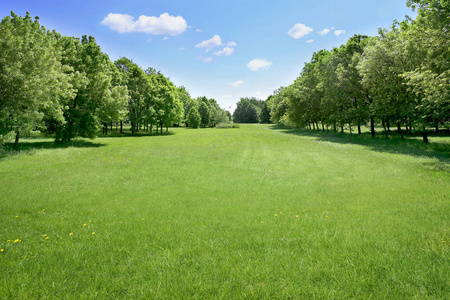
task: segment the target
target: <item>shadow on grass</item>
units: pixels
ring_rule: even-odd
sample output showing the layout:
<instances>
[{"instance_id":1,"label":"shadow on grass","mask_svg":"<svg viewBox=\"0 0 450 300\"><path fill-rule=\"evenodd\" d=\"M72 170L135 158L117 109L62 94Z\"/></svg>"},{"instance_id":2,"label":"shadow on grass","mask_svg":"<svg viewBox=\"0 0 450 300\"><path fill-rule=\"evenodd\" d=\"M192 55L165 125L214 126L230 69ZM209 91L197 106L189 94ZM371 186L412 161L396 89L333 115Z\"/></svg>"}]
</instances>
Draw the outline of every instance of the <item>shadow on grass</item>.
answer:
<instances>
[{"instance_id":1,"label":"shadow on grass","mask_svg":"<svg viewBox=\"0 0 450 300\"><path fill-rule=\"evenodd\" d=\"M28 154L33 154L35 150L42 149L61 149L73 147L74 148L99 148L105 146L105 144L99 143L94 142L81 139L77 139L72 141L65 142L43 141L37 138L27 138L20 142L19 143L17 151L13 149L13 143L6 143L4 151L0 152L0 160L11 156Z\"/></svg>"},{"instance_id":2,"label":"shadow on grass","mask_svg":"<svg viewBox=\"0 0 450 300\"><path fill-rule=\"evenodd\" d=\"M165 132L161 133L157 133L153 132L152 133L148 132L144 132L140 131L135 133L136 134L132 134L131 131L125 131L121 133L117 131L112 131L114 132L110 132L106 135L104 134L100 134L99 133L98 138L108 138L127 137L136 137L134 138L140 137L144 137L163 136L171 136L176 134L172 131Z\"/></svg>"},{"instance_id":3,"label":"shadow on grass","mask_svg":"<svg viewBox=\"0 0 450 300\"><path fill-rule=\"evenodd\" d=\"M356 134L316 131L305 129L298 129L288 128L274 125L269 128L284 133L298 136L313 137L320 141L342 144L352 144L364 146L373 151L409 155L411 156L433 158L438 160L438 162L427 162L422 164L427 168L439 171L445 171L450 172L450 141L450 134L429 134L430 144L423 143L420 134L404 134L404 141L399 134L392 132L387 140L384 135L379 134L375 137L371 136L370 132L364 133L360 135ZM435 137L445 138L448 142L441 142Z\"/></svg>"}]
</instances>

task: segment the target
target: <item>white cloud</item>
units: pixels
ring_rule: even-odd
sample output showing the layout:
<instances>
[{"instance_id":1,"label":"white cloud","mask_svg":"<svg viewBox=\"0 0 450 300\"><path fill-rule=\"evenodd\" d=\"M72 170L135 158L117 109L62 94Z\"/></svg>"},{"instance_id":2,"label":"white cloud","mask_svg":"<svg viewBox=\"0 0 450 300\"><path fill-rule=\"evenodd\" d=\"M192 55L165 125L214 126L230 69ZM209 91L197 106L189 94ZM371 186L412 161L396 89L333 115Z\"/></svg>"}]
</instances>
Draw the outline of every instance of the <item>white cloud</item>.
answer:
<instances>
[{"instance_id":1,"label":"white cloud","mask_svg":"<svg viewBox=\"0 0 450 300\"><path fill-rule=\"evenodd\" d=\"M335 30L335 27L332 27L329 29L334 30Z\"/></svg>"},{"instance_id":2,"label":"white cloud","mask_svg":"<svg viewBox=\"0 0 450 300\"><path fill-rule=\"evenodd\" d=\"M222 50L214 53L214 55L219 56L228 56L234 53L234 48L226 47Z\"/></svg>"},{"instance_id":3,"label":"white cloud","mask_svg":"<svg viewBox=\"0 0 450 300\"><path fill-rule=\"evenodd\" d=\"M333 33L337 36L339 36L346 33L346 30L337 30Z\"/></svg>"},{"instance_id":4,"label":"white cloud","mask_svg":"<svg viewBox=\"0 0 450 300\"><path fill-rule=\"evenodd\" d=\"M232 85L230 86L237 87L245 82L241 81L243 80L239 80L235 82L231 82L230 84Z\"/></svg>"},{"instance_id":5,"label":"white cloud","mask_svg":"<svg viewBox=\"0 0 450 300\"><path fill-rule=\"evenodd\" d=\"M185 49L184 47L180 47L179 50L181 50L181 51Z\"/></svg>"},{"instance_id":6,"label":"white cloud","mask_svg":"<svg viewBox=\"0 0 450 300\"><path fill-rule=\"evenodd\" d=\"M311 43L315 41L312 39L308 40L307 39L306 43Z\"/></svg>"},{"instance_id":7,"label":"white cloud","mask_svg":"<svg viewBox=\"0 0 450 300\"><path fill-rule=\"evenodd\" d=\"M326 35L330 32L330 29L327 28L323 29L324 30L318 32L320 36L321 35L323 36Z\"/></svg>"},{"instance_id":8,"label":"white cloud","mask_svg":"<svg viewBox=\"0 0 450 300\"><path fill-rule=\"evenodd\" d=\"M210 57L206 58L203 58L202 61L206 63L209 63L213 61L214 60Z\"/></svg>"},{"instance_id":9,"label":"white cloud","mask_svg":"<svg viewBox=\"0 0 450 300\"><path fill-rule=\"evenodd\" d=\"M296 39L300 38L309 34L313 31L313 28L307 27L307 26L303 24L297 23L288 31L288 34L295 39Z\"/></svg>"},{"instance_id":10,"label":"white cloud","mask_svg":"<svg viewBox=\"0 0 450 300\"><path fill-rule=\"evenodd\" d=\"M196 29L196 32L201 33L199 32L203 32L203 30L201 29Z\"/></svg>"},{"instance_id":11,"label":"white cloud","mask_svg":"<svg viewBox=\"0 0 450 300\"><path fill-rule=\"evenodd\" d=\"M175 36L180 34L186 30L187 26L186 20L180 16L174 17L165 12L158 17L141 15L137 21L133 21L134 19L132 16L124 14L117 14L109 13L103 20L101 24L108 26L114 31L121 33L130 32L141 32L154 35L166 35Z\"/></svg>"},{"instance_id":12,"label":"white cloud","mask_svg":"<svg viewBox=\"0 0 450 300\"><path fill-rule=\"evenodd\" d=\"M168 40L170 38L167 37L165 37L161 40Z\"/></svg>"},{"instance_id":13,"label":"white cloud","mask_svg":"<svg viewBox=\"0 0 450 300\"><path fill-rule=\"evenodd\" d=\"M253 71L257 71L260 69L268 69L272 63L264 59L252 59L247 65L248 68Z\"/></svg>"},{"instance_id":14,"label":"white cloud","mask_svg":"<svg viewBox=\"0 0 450 300\"><path fill-rule=\"evenodd\" d=\"M207 48L206 51L208 51L213 47L222 45L222 43L221 39L219 35L214 35L211 39L204 41L196 45L195 47L200 48Z\"/></svg>"},{"instance_id":15,"label":"white cloud","mask_svg":"<svg viewBox=\"0 0 450 300\"><path fill-rule=\"evenodd\" d=\"M237 43L232 41L230 42L228 42L227 45L229 47L233 47L237 46Z\"/></svg>"}]
</instances>

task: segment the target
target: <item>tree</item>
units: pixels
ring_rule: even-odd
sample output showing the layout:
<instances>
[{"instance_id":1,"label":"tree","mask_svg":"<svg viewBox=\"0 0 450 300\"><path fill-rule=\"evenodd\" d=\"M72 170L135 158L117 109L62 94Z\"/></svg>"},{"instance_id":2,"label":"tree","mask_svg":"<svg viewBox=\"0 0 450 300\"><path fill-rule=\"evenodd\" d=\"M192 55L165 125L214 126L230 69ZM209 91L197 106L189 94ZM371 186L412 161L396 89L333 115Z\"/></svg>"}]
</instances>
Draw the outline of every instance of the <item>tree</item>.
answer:
<instances>
[{"instance_id":1,"label":"tree","mask_svg":"<svg viewBox=\"0 0 450 300\"><path fill-rule=\"evenodd\" d=\"M59 100L71 97L74 91L71 86L60 62L61 51L57 46L58 35L54 32L50 32L40 25L38 16L34 22L27 11L26 17L19 17L11 11L11 17L5 17L0 25L0 135L5 135L13 131L16 137L14 146L17 150L20 132L28 132L37 128L44 128L44 116L50 116L63 124L63 109Z\"/></svg>"},{"instance_id":2,"label":"tree","mask_svg":"<svg viewBox=\"0 0 450 300\"><path fill-rule=\"evenodd\" d=\"M206 102L202 101L201 101L199 106L198 111L201 117L201 126L204 127L208 126L210 122L210 111L208 106Z\"/></svg>"},{"instance_id":3,"label":"tree","mask_svg":"<svg viewBox=\"0 0 450 300\"><path fill-rule=\"evenodd\" d=\"M200 125L201 121L201 117L196 107L192 107L189 111L188 117L187 120L188 123L190 128L198 128Z\"/></svg>"}]
</instances>

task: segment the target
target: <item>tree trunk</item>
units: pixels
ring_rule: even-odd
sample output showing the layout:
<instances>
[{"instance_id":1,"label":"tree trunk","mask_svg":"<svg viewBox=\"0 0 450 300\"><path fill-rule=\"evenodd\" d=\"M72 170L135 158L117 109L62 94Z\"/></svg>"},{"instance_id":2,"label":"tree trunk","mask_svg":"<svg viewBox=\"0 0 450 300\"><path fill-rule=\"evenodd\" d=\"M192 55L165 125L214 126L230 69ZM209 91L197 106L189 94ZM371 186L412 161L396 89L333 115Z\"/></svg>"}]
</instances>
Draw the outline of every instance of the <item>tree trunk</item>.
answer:
<instances>
[{"instance_id":1,"label":"tree trunk","mask_svg":"<svg viewBox=\"0 0 450 300\"><path fill-rule=\"evenodd\" d=\"M363 134L361 132L361 126L358 124L357 128L358 126L358 135L359 135Z\"/></svg>"},{"instance_id":2,"label":"tree trunk","mask_svg":"<svg viewBox=\"0 0 450 300\"><path fill-rule=\"evenodd\" d=\"M344 133L344 127L345 126L341 125L341 133Z\"/></svg>"},{"instance_id":3,"label":"tree trunk","mask_svg":"<svg viewBox=\"0 0 450 300\"><path fill-rule=\"evenodd\" d=\"M371 117L370 122L371 136L374 137L375 137L375 132L374 121L374 117Z\"/></svg>"},{"instance_id":4,"label":"tree trunk","mask_svg":"<svg viewBox=\"0 0 450 300\"><path fill-rule=\"evenodd\" d=\"M109 134L108 133L108 125L106 122L104 126L105 128L105 135Z\"/></svg>"},{"instance_id":5,"label":"tree trunk","mask_svg":"<svg viewBox=\"0 0 450 300\"><path fill-rule=\"evenodd\" d=\"M382 125L384 129L384 134L385 132L386 139L388 139L388 134L385 121L383 119L382 121Z\"/></svg>"},{"instance_id":6,"label":"tree trunk","mask_svg":"<svg viewBox=\"0 0 450 300\"><path fill-rule=\"evenodd\" d=\"M315 124L316 123L312 122L313 128L314 131L315 129Z\"/></svg>"},{"instance_id":7,"label":"tree trunk","mask_svg":"<svg viewBox=\"0 0 450 300\"><path fill-rule=\"evenodd\" d=\"M120 133L123 133L123 121L120 121Z\"/></svg>"},{"instance_id":8,"label":"tree trunk","mask_svg":"<svg viewBox=\"0 0 450 300\"><path fill-rule=\"evenodd\" d=\"M320 131L320 130L317 120L316 122L316 126L318 131Z\"/></svg>"},{"instance_id":9,"label":"tree trunk","mask_svg":"<svg viewBox=\"0 0 450 300\"><path fill-rule=\"evenodd\" d=\"M20 136L20 132L18 131L16 131L16 135L15 139L14 148L12 149L16 150L18 149L18 145Z\"/></svg>"},{"instance_id":10,"label":"tree trunk","mask_svg":"<svg viewBox=\"0 0 450 300\"><path fill-rule=\"evenodd\" d=\"M387 126L387 131L390 132L390 122L388 121L386 122Z\"/></svg>"},{"instance_id":11,"label":"tree trunk","mask_svg":"<svg viewBox=\"0 0 450 300\"><path fill-rule=\"evenodd\" d=\"M110 130L112 133L113 127L113 123L111 120L110 126Z\"/></svg>"},{"instance_id":12,"label":"tree trunk","mask_svg":"<svg viewBox=\"0 0 450 300\"><path fill-rule=\"evenodd\" d=\"M439 134L439 127L437 124L435 128L437 134L438 132Z\"/></svg>"},{"instance_id":13,"label":"tree trunk","mask_svg":"<svg viewBox=\"0 0 450 300\"><path fill-rule=\"evenodd\" d=\"M352 134L352 127L350 122L349 125L350 134Z\"/></svg>"},{"instance_id":14,"label":"tree trunk","mask_svg":"<svg viewBox=\"0 0 450 300\"><path fill-rule=\"evenodd\" d=\"M168 132L168 127L166 125L166 132Z\"/></svg>"},{"instance_id":15,"label":"tree trunk","mask_svg":"<svg viewBox=\"0 0 450 300\"><path fill-rule=\"evenodd\" d=\"M400 134L401 131L401 126L400 122L397 122L397 129Z\"/></svg>"},{"instance_id":16,"label":"tree trunk","mask_svg":"<svg viewBox=\"0 0 450 300\"><path fill-rule=\"evenodd\" d=\"M422 134L423 138L423 142L426 144L430 143L429 142L426 130L424 128L424 130Z\"/></svg>"},{"instance_id":17,"label":"tree trunk","mask_svg":"<svg viewBox=\"0 0 450 300\"><path fill-rule=\"evenodd\" d=\"M322 129L325 133L325 128L323 123L321 123L322 125Z\"/></svg>"}]
</instances>

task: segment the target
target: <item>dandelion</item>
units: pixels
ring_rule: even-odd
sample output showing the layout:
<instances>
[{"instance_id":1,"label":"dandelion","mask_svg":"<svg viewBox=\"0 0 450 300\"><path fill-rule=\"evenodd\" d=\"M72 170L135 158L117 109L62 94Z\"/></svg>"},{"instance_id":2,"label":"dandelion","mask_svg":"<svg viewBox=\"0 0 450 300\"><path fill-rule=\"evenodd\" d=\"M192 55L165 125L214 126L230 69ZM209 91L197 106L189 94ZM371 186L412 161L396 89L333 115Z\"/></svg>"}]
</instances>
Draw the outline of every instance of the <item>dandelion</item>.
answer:
<instances>
[{"instance_id":1,"label":"dandelion","mask_svg":"<svg viewBox=\"0 0 450 300\"><path fill-rule=\"evenodd\" d=\"M18 239L14 240L14 243L21 242L19 241L21 240Z\"/></svg>"},{"instance_id":2,"label":"dandelion","mask_svg":"<svg viewBox=\"0 0 450 300\"><path fill-rule=\"evenodd\" d=\"M89 222L92 222L90 219Z\"/></svg>"},{"instance_id":3,"label":"dandelion","mask_svg":"<svg viewBox=\"0 0 450 300\"><path fill-rule=\"evenodd\" d=\"M328 216L324 216L327 218L328 218Z\"/></svg>"},{"instance_id":4,"label":"dandelion","mask_svg":"<svg viewBox=\"0 0 450 300\"><path fill-rule=\"evenodd\" d=\"M15 218L18 218L20 216L16 215Z\"/></svg>"},{"instance_id":5,"label":"dandelion","mask_svg":"<svg viewBox=\"0 0 450 300\"><path fill-rule=\"evenodd\" d=\"M298 216L300 215L296 215L296 218L300 217Z\"/></svg>"},{"instance_id":6,"label":"dandelion","mask_svg":"<svg viewBox=\"0 0 450 300\"><path fill-rule=\"evenodd\" d=\"M283 214L283 212L280 212L280 214Z\"/></svg>"},{"instance_id":7,"label":"dandelion","mask_svg":"<svg viewBox=\"0 0 450 300\"><path fill-rule=\"evenodd\" d=\"M84 222L83 226L87 226L86 222L85 224Z\"/></svg>"},{"instance_id":8,"label":"dandelion","mask_svg":"<svg viewBox=\"0 0 450 300\"><path fill-rule=\"evenodd\" d=\"M92 235L96 234L94 233L96 232L92 232Z\"/></svg>"},{"instance_id":9,"label":"dandelion","mask_svg":"<svg viewBox=\"0 0 450 300\"><path fill-rule=\"evenodd\" d=\"M276 216L278 216L278 214L273 215Z\"/></svg>"},{"instance_id":10,"label":"dandelion","mask_svg":"<svg viewBox=\"0 0 450 300\"><path fill-rule=\"evenodd\" d=\"M42 209L42 211L45 211L45 209Z\"/></svg>"},{"instance_id":11,"label":"dandelion","mask_svg":"<svg viewBox=\"0 0 450 300\"><path fill-rule=\"evenodd\" d=\"M38 214L42 213L40 212L39 210Z\"/></svg>"},{"instance_id":12,"label":"dandelion","mask_svg":"<svg viewBox=\"0 0 450 300\"><path fill-rule=\"evenodd\" d=\"M9 240L5 241L8 243L11 241Z\"/></svg>"},{"instance_id":13,"label":"dandelion","mask_svg":"<svg viewBox=\"0 0 450 300\"><path fill-rule=\"evenodd\" d=\"M0 249L0 252L4 252L4 249Z\"/></svg>"},{"instance_id":14,"label":"dandelion","mask_svg":"<svg viewBox=\"0 0 450 300\"><path fill-rule=\"evenodd\" d=\"M141 220L144 220L144 218L141 218Z\"/></svg>"},{"instance_id":15,"label":"dandelion","mask_svg":"<svg viewBox=\"0 0 450 300\"><path fill-rule=\"evenodd\" d=\"M263 221L259 222L262 224L265 222Z\"/></svg>"},{"instance_id":16,"label":"dandelion","mask_svg":"<svg viewBox=\"0 0 450 300\"><path fill-rule=\"evenodd\" d=\"M44 239L48 240L50 238L48 236Z\"/></svg>"},{"instance_id":17,"label":"dandelion","mask_svg":"<svg viewBox=\"0 0 450 300\"><path fill-rule=\"evenodd\" d=\"M73 236L73 233L69 233L69 236Z\"/></svg>"},{"instance_id":18,"label":"dandelion","mask_svg":"<svg viewBox=\"0 0 450 300\"><path fill-rule=\"evenodd\" d=\"M44 234L43 237L47 237L47 234Z\"/></svg>"}]
</instances>

